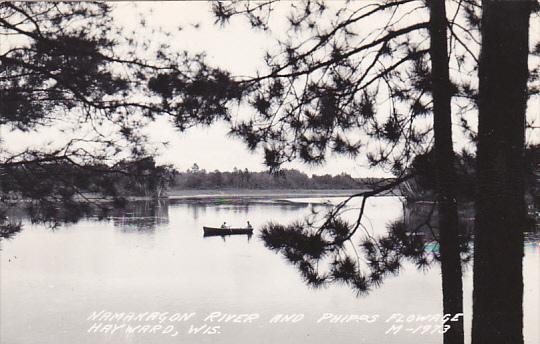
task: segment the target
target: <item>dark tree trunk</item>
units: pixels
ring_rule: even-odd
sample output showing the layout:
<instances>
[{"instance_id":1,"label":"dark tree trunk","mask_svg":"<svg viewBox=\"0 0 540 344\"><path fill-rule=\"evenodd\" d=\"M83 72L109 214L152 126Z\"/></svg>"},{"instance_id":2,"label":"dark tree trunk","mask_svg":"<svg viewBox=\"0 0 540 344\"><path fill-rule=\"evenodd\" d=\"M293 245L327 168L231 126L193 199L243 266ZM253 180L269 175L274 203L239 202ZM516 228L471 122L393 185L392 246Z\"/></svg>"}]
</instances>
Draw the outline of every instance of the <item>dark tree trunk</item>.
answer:
<instances>
[{"instance_id":1,"label":"dark tree trunk","mask_svg":"<svg viewBox=\"0 0 540 344\"><path fill-rule=\"evenodd\" d=\"M473 317L472 344L523 344L523 279L522 275L523 233L526 213L524 199L524 157L526 94L528 70L527 64L529 19L532 1L482 1L482 47L479 65L479 115L477 165L478 187L477 191L474 266Z\"/></svg>"},{"instance_id":2,"label":"dark tree trunk","mask_svg":"<svg viewBox=\"0 0 540 344\"><path fill-rule=\"evenodd\" d=\"M445 314L458 314L463 312L462 270L459 249L459 237L457 207L455 195L456 181L452 135L451 104L452 90L449 79L449 70L447 44L447 22L444 0L432 0L430 4L430 27L431 45L430 50L432 70L432 87L435 143L435 157L438 211L439 216L441 267L442 276L443 310ZM463 324L463 318L459 317L460 321L451 323L451 327L444 335L444 344L460 344L464 343Z\"/></svg>"}]
</instances>

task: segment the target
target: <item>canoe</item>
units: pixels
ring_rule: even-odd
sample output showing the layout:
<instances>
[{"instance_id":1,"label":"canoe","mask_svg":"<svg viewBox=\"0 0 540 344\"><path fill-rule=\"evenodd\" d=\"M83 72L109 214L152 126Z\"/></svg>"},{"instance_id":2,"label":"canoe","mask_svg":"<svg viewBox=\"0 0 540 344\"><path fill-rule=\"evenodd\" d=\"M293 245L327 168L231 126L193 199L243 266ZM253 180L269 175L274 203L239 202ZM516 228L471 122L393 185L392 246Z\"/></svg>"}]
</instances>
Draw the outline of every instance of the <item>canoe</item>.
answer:
<instances>
[{"instance_id":1,"label":"canoe","mask_svg":"<svg viewBox=\"0 0 540 344\"><path fill-rule=\"evenodd\" d=\"M252 234L254 229L250 228L221 228L209 227L203 226L204 236L218 236L229 235L248 234Z\"/></svg>"}]
</instances>

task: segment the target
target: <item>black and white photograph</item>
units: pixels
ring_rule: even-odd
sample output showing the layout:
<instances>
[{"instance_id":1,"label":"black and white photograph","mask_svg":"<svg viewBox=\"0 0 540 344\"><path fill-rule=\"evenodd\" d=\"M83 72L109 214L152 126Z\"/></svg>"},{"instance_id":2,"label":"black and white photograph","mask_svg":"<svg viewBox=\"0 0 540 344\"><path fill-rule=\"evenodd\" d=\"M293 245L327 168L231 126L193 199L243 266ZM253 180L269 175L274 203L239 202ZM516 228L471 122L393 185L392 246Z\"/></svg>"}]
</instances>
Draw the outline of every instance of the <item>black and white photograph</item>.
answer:
<instances>
[{"instance_id":1,"label":"black and white photograph","mask_svg":"<svg viewBox=\"0 0 540 344\"><path fill-rule=\"evenodd\" d=\"M212 0L200 1L0 1L0 344L349 344L539 344L540 338L540 5L538 0Z\"/></svg>"}]
</instances>

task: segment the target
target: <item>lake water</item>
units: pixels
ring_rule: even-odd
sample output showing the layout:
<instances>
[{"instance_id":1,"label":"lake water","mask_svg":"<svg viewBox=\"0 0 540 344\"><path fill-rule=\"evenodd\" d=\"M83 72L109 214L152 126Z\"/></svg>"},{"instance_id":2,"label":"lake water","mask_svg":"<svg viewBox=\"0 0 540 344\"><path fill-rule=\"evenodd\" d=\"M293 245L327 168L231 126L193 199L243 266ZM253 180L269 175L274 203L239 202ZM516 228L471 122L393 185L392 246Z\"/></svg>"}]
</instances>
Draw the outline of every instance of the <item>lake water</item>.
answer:
<instances>
[{"instance_id":1,"label":"lake water","mask_svg":"<svg viewBox=\"0 0 540 344\"><path fill-rule=\"evenodd\" d=\"M366 296L358 297L346 285L314 290L306 286L297 270L282 257L267 249L257 234L258 229L269 221L287 223L298 219L323 206L307 205L274 205L268 204L234 205L163 204L156 206L138 207L116 215L107 222L88 219L54 229L25 222L23 230L10 239L0 241L1 248L0 341L7 344L90 343L296 343L407 343L442 344L442 334L422 334L404 329L424 326L425 322L408 324L397 334L384 334L394 322L385 322L394 313L426 315L442 313L440 269L436 266L424 272L406 264L398 277L387 278L380 288L373 290ZM538 327L540 248L536 237L526 243L524 263L525 287L525 337L527 343L536 344L540 339ZM372 232L383 234L388 222L400 217L402 206L397 197L378 197L368 201L365 224ZM243 226L248 219L255 228L255 234L250 238L243 236L202 238L202 225L218 226L225 221L232 226ZM471 292L471 266L465 272L465 321L470 324ZM212 322L205 318L213 312L251 315L233 318L241 322L251 317L252 323L219 322L215 313ZM364 320L337 323L321 319L326 312L335 315L366 315ZM297 322L271 323L270 319L277 314L295 314ZM112 333L105 333L104 326L109 323L125 326ZM126 313L119 321L110 321L105 312ZM145 324L162 326L145 333L141 329ZM189 329L206 325L214 328L205 327L197 334L189 334ZM125 333L128 326L142 325L132 334ZM162 322L150 316L144 312L159 312ZM193 313L186 322L176 319L185 313ZM91 317L101 313L101 321Z\"/></svg>"}]
</instances>

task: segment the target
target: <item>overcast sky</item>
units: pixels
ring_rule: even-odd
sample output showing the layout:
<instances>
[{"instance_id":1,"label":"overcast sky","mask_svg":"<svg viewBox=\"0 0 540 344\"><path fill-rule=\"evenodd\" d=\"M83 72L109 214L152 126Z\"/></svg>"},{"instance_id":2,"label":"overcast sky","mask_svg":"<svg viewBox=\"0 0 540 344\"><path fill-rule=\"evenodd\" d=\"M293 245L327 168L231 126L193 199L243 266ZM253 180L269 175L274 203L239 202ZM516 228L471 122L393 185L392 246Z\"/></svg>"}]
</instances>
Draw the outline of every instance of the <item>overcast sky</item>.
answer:
<instances>
[{"instance_id":1,"label":"overcast sky","mask_svg":"<svg viewBox=\"0 0 540 344\"><path fill-rule=\"evenodd\" d=\"M229 24L222 27L214 24L214 18L210 11L210 3L202 1L182 2L155 2L137 3L136 13L144 13L148 23L175 32L173 46L193 52L207 52L208 61L237 75L253 75L259 66L266 51L275 47L275 35L284 36L287 25L286 17L292 3L284 1L276 5L270 24L274 36L253 30L242 18L233 18ZM161 161L173 163L180 169L186 169L196 162L202 167L211 170L217 169L230 170L234 167L256 170L264 169L261 153L251 154L239 139L227 137L227 130L224 124L217 124L210 128L196 128L180 134L163 122L158 122L152 129L171 143L170 148L163 153ZM299 163L289 165L307 172L319 174L324 173L337 174L345 172L355 176L391 176L388 172L378 168L369 168L366 160L360 157L355 160L339 156L331 156L325 165L320 167L307 166ZM128 25L137 25L131 4L124 3L118 6L118 18ZM459 128L456 124L454 132L455 149L459 150L466 144ZM531 34L533 43L539 40L538 21L531 20ZM538 99L529 106L529 112L538 118L540 105ZM528 133L528 141L540 141L537 131ZM328 2L329 6L340 6L344 1ZM175 31L179 24L183 28L180 32ZM363 0L363 5L369 1Z\"/></svg>"},{"instance_id":2,"label":"overcast sky","mask_svg":"<svg viewBox=\"0 0 540 344\"><path fill-rule=\"evenodd\" d=\"M166 31L175 32L171 46L193 52L205 52L210 63L222 67L237 75L253 75L261 64L264 53L273 47L275 41L272 35L252 30L243 18L233 19L230 24L223 27L214 24L214 18L210 12L210 4L202 1L194 2L156 2L138 3L135 13L144 13L149 27L160 26ZM170 142L169 148L163 151L160 161L173 164L183 171L195 163L208 170L231 170L235 167L252 170L264 170L263 157L260 152L251 153L246 148L244 143L238 139L227 136L227 128L222 122L207 128L194 128L182 133L176 131L165 121L157 121L150 130L160 138ZM313 173L320 174L326 173L337 174L344 172L357 176L382 176L388 174L381 170L369 169L366 162L362 159L355 160L343 157L331 156L325 165L318 167L309 166L299 163L295 163L288 166L300 169L309 174ZM119 20L125 25L131 27L139 25L131 3L118 4L117 12ZM285 14L291 3L285 3L277 8L272 24L275 34L281 34L278 29L287 27ZM183 30L177 31L178 26Z\"/></svg>"},{"instance_id":3,"label":"overcast sky","mask_svg":"<svg viewBox=\"0 0 540 344\"><path fill-rule=\"evenodd\" d=\"M250 29L244 19L233 19L230 24L222 28L214 24L214 19L210 12L210 4L204 1L182 2L155 2L128 3L124 2L116 3L114 15L118 24L138 31L142 36L149 33L151 27L161 27L166 31L174 33L170 43L172 47L193 52L206 52L208 61L217 66L221 66L236 75L253 75L262 60L262 55L276 43L271 35ZM177 132L166 120L159 120L149 127L150 137L156 141L169 141L169 147L163 150L158 162L174 164L179 170L184 170L196 163L207 170L231 170L235 167L252 170L264 170L263 159L261 152L249 153L242 141L227 136L227 128L222 122L207 128L194 128L182 133ZM309 174L313 173L320 174L326 173L335 174L345 172L355 176L390 176L386 171L369 168L365 160L361 157L355 160L349 158L330 156L325 166L315 167L297 163L286 166L297 168ZM38 145L54 139L56 132L43 130L41 135L32 135L17 133L9 133L3 128L2 134L10 147L24 147L30 145ZM286 2L279 4L272 23L275 34L283 34L286 23L286 14L292 3ZM141 29L139 22L141 13L148 24L147 29ZM340 1L332 1L331 5L339 5ZM180 25L182 30L177 30Z\"/></svg>"}]
</instances>

